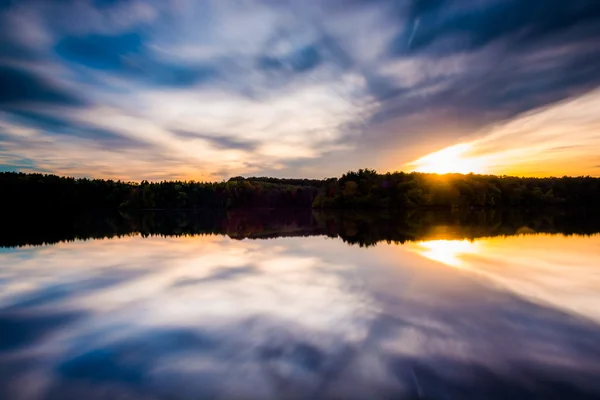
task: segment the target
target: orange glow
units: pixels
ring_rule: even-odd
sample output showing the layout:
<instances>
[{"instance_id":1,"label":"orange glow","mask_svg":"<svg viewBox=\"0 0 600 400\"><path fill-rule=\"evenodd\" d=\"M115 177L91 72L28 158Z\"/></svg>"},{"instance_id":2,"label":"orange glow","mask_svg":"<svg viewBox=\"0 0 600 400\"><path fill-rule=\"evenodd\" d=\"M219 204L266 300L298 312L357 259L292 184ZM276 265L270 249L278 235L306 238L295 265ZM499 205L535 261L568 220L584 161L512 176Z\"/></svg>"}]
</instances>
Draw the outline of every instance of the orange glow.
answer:
<instances>
[{"instance_id":1,"label":"orange glow","mask_svg":"<svg viewBox=\"0 0 600 400\"><path fill-rule=\"evenodd\" d=\"M596 90L578 98L571 99L523 114L501 124L489 127L480 132L478 140L457 144L426 155L412 162L405 164L404 168L413 171L433 173L475 173L542 177L549 176L578 175L588 175L597 176L600 172L600 167L596 150L600 144L600 120L597 111L600 106L600 90Z\"/></svg>"},{"instance_id":2,"label":"orange glow","mask_svg":"<svg viewBox=\"0 0 600 400\"><path fill-rule=\"evenodd\" d=\"M448 173L485 173L484 164L481 159L468 157L464 154L471 148L471 144L458 144L430 154L423 157L408 165L413 166L415 171L422 172L443 174Z\"/></svg>"}]
</instances>

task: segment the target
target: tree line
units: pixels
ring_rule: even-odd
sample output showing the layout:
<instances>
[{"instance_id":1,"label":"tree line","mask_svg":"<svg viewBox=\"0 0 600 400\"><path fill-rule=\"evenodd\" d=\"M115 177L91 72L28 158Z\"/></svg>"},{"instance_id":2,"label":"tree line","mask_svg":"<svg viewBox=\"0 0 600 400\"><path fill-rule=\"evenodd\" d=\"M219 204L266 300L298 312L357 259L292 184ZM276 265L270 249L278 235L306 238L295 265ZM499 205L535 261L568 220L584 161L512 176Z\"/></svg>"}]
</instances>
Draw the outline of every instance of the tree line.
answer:
<instances>
[{"instance_id":1,"label":"tree line","mask_svg":"<svg viewBox=\"0 0 600 400\"><path fill-rule=\"evenodd\" d=\"M317 208L335 208L348 209L361 208L406 209L423 207L440 208L483 207L520 207L565 206L596 207L600 204L600 178L588 177L572 177L530 178L507 176L468 174L447 174L443 175L413 172L409 173L402 172L379 174L374 170L362 169L356 172L349 172L336 179L326 181L312 204Z\"/></svg>"},{"instance_id":2,"label":"tree line","mask_svg":"<svg viewBox=\"0 0 600 400\"><path fill-rule=\"evenodd\" d=\"M223 209L249 207L280 208L310 208L318 192L316 185L292 180L285 180L250 178L234 178L221 182L169 181L155 182L127 182L110 180L63 177L53 175L0 172L0 185L3 195L0 199L0 206L14 208L55 209L77 210L86 209L131 210L176 209Z\"/></svg>"},{"instance_id":3,"label":"tree line","mask_svg":"<svg viewBox=\"0 0 600 400\"><path fill-rule=\"evenodd\" d=\"M157 182L128 182L109 180L63 177L53 175L0 172L0 206L8 208L59 209L75 210L88 209L132 210L175 209L290 208L387 209L444 208L481 207L487 208L561 206L596 207L600 202L600 178L586 177L538 178L468 174L449 174L445 175L400 172L381 174L369 169L362 169L355 172L348 172L340 177L320 180L308 179L286 179L266 177L236 177L220 182L169 181Z\"/></svg>"}]
</instances>

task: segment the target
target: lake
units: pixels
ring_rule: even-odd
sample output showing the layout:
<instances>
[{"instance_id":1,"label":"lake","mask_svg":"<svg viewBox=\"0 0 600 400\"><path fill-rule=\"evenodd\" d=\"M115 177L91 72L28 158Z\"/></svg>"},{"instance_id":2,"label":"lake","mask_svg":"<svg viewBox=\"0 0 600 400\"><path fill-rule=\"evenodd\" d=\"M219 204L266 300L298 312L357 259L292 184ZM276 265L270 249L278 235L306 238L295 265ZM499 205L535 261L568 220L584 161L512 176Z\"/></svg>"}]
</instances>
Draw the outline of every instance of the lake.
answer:
<instances>
[{"instance_id":1,"label":"lake","mask_svg":"<svg viewBox=\"0 0 600 400\"><path fill-rule=\"evenodd\" d=\"M600 399L600 217L590 212L443 211L417 212L402 215L313 212L309 210L155 213L130 216L66 215L24 216L0 231L0 399L535 399Z\"/></svg>"}]
</instances>

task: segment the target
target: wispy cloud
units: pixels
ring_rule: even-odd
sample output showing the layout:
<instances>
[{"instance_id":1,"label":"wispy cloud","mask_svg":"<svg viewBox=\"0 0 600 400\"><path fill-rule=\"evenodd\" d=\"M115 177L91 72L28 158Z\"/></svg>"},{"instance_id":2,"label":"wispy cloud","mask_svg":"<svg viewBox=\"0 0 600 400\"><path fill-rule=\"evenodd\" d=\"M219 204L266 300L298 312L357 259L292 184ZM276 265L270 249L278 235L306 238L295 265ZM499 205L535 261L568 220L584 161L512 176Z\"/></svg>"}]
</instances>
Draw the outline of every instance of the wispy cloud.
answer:
<instances>
[{"instance_id":1,"label":"wispy cloud","mask_svg":"<svg viewBox=\"0 0 600 400\"><path fill-rule=\"evenodd\" d=\"M455 2L440 0L326 2L318 5L294 0L283 3L253 1L233 4L214 1L121 2L29 0L4 4L0 19L0 58L1 164L10 165L8 160L31 159L48 171L141 179L151 177L221 178L228 174L255 174L329 176L360 167L392 168L431 151L469 140L494 125L569 98L577 97L600 85L600 4L594 0L566 2L558 0L507 0ZM571 135L569 143L589 148L583 138Z\"/></svg>"}]
</instances>

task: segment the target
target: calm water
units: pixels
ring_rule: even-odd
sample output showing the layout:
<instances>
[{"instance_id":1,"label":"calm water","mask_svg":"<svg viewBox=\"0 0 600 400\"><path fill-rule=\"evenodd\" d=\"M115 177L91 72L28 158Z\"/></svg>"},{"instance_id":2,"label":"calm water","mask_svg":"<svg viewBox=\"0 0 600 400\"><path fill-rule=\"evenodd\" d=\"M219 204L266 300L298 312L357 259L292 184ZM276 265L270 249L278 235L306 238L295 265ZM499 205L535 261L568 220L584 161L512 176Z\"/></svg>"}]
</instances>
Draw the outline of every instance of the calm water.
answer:
<instances>
[{"instance_id":1,"label":"calm water","mask_svg":"<svg viewBox=\"0 0 600 400\"><path fill-rule=\"evenodd\" d=\"M433 214L401 216L349 216L303 213L244 213L188 215L148 215L97 220L77 217L54 226L52 220L28 221L0 235L0 396L1 399L234 399L330 398L353 399L395 398L418 399L600 399L600 235L600 227L590 215L521 215L510 213Z\"/></svg>"}]
</instances>

